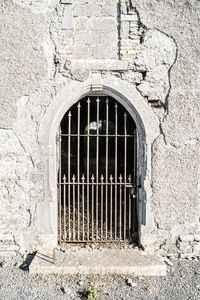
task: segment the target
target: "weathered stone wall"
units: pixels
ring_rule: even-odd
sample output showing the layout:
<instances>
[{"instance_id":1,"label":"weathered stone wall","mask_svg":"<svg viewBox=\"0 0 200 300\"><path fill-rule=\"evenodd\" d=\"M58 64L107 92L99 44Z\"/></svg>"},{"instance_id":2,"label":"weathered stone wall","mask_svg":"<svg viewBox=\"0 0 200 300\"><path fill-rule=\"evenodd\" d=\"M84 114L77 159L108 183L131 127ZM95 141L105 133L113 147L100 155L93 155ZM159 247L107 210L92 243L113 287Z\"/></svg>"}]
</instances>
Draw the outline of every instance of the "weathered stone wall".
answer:
<instances>
[{"instance_id":1,"label":"weathered stone wall","mask_svg":"<svg viewBox=\"0 0 200 300\"><path fill-rule=\"evenodd\" d=\"M197 0L185 1L168 0L164 1L92 0L39 0L0 0L0 59L1 63L0 74L1 79L0 92L1 97L0 120L1 193L0 204L0 255L35 250L49 242L39 234L38 219L38 208L42 206L45 196L45 176L46 164L38 137L39 128L46 113L63 87L75 82L91 81L95 78L107 78L111 81L126 82L137 88L138 93L143 97L144 107L147 103L159 121L160 133L152 145L152 161L148 162L148 175L151 180L147 200L147 225L142 227L142 242L147 247L159 249L163 255L190 257L199 255L199 237L200 231L199 206L199 157L199 118L200 108L198 83L200 66L198 45L199 33L199 8L200 4ZM47 239L51 234L51 228L47 228Z\"/></svg>"},{"instance_id":2,"label":"weathered stone wall","mask_svg":"<svg viewBox=\"0 0 200 300\"><path fill-rule=\"evenodd\" d=\"M200 132L199 128L200 124L199 114L200 110L199 93L199 89L198 85L200 60L197 46L200 32L198 27L200 2L196 1L154 1L148 2L135 0L134 2L140 14L141 21L149 28L153 27L173 37L176 42L178 49L177 59L171 71L170 76L171 89L167 102L167 110L165 115L161 120L161 135L155 142L153 146L152 181L153 193L152 202L156 226L161 237L161 249L163 248L172 250L177 234L194 234L199 232L200 228L200 221L199 217L200 205L199 191L200 169L200 145L199 140ZM172 240L172 243L166 240ZM182 250L184 253L184 246Z\"/></svg>"}]
</instances>

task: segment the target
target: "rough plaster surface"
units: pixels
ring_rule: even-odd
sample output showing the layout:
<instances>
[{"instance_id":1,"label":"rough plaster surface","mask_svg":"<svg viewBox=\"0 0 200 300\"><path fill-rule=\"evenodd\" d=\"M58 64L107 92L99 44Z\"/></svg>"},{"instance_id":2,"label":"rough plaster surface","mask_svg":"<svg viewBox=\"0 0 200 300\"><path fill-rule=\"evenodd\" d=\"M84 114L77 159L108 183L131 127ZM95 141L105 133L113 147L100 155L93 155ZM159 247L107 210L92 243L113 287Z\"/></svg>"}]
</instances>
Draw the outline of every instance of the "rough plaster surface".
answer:
<instances>
[{"instance_id":1,"label":"rough plaster surface","mask_svg":"<svg viewBox=\"0 0 200 300\"><path fill-rule=\"evenodd\" d=\"M47 69L47 62L43 53L43 46L45 30L44 22L41 16L33 14L29 9L20 7L16 5L11 1L0 1L0 32L1 36L0 47L0 57L1 65L0 72L1 84L0 91L1 95L0 104L1 108L0 115L0 127L10 127L16 115L16 101L22 96L29 93L32 89L37 88L42 79L46 75Z\"/></svg>"},{"instance_id":2,"label":"rough plaster surface","mask_svg":"<svg viewBox=\"0 0 200 300\"><path fill-rule=\"evenodd\" d=\"M38 208L49 204L45 200L45 182L44 177L48 162L44 159L38 136L38 132L43 118L62 89L70 84L84 82L95 76L103 81L107 78L114 82L116 78L121 82L125 81L136 88L143 98L141 104L145 108L147 104L159 121L160 133L151 147L147 149L147 174L151 180L151 191L147 200L147 224L142 230L145 244L153 242L156 248L160 247L164 254L171 253L176 256L198 255L198 241L193 238L199 234L199 177L200 146L199 139L199 120L200 107L198 82L200 62L198 46L199 36L199 1L178 1L173 0L157 1L121 1L121 17L116 9L116 1L109 1L105 7L102 1L75 1L70 4L65 4L55 0L41 1L8 0L0 2L0 46L1 106L0 110L1 166L1 203L0 226L2 234L0 238L0 254L4 253L5 247L12 254L16 251L35 250L56 238L50 228L55 225L51 222L48 235L41 237L38 231L38 219L42 217ZM102 45L112 41L114 46L104 51L104 56L97 53L93 56L84 51L83 41L79 44L74 34L80 32L81 26L87 26L81 32L83 38L89 28L91 34L87 38L91 47L96 44L95 39L98 26L88 20L91 12L96 13L95 20L102 17L107 18L112 23L114 35L103 35ZM73 5L72 29L63 29L63 17L67 5ZM179 235L191 235L192 240L179 241ZM86 16L82 12L82 6L87 2L92 5L87 7ZM101 6L101 10L94 10L94 2ZM46 208L53 214L50 206ZM120 44L115 41L120 38ZM86 17L87 22L82 21Z\"/></svg>"},{"instance_id":3,"label":"rough plaster surface","mask_svg":"<svg viewBox=\"0 0 200 300\"><path fill-rule=\"evenodd\" d=\"M171 71L170 81L172 86L168 100L168 106L166 115L161 122L162 135L155 142L153 148L153 162L152 167L153 181L153 197L152 201L155 213L155 220L164 240L168 231L172 230L174 236L178 232L189 234L200 230L199 218L200 204L199 191L200 147L199 139L200 133L200 120L199 115L200 111L199 90L198 86L200 61L198 48L197 48L200 30L198 25L199 21L199 11L200 5L199 1L154 1L148 2L135 0L134 2L140 14L141 21L149 28L153 27L171 36L175 39L178 49L178 53L177 60Z\"/></svg>"},{"instance_id":4,"label":"rough plaster surface","mask_svg":"<svg viewBox=\"0 0 200 300\"><path fill-rule=\"evenodd\" d=\"M14 0L14 2L15 2L23 7L27 7L35 13L40 14L45 14L50 13L55 9L55 5L60 1L57 0Z\"/></svg>"}]
</instances>

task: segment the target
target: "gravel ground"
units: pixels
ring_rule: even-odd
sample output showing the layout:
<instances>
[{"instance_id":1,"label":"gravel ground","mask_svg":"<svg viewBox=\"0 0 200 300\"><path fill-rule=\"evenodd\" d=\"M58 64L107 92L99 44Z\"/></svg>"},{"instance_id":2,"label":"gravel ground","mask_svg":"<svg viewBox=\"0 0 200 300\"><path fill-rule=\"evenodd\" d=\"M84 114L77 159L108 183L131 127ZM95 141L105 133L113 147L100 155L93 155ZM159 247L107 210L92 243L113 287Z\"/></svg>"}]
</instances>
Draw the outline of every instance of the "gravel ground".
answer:
<instances>
[{"instance_id":1,"label":"gravel ground","mask_svg":"<svg viewBox=\"0 0 200 300\"><path fill-rule=\"evenodd\" d=\"M38 299L45 300L74 299L78 300L83 299L90 299L86 296L88 290L94 286L99 300L107 299L126 300L183 300L200 300L200 261L196 260L191 261L184 260L172 261L173 265L169 267L169 271L167 277L141 277L109 276L105 277L95 276L72 276L38 275L30 275L25 264L23 264L23 270L19 268L21 264L11 261L5 263L0 261L0 300L19 300L27 299L34 300Z\"/></svg>"}]
</instances>

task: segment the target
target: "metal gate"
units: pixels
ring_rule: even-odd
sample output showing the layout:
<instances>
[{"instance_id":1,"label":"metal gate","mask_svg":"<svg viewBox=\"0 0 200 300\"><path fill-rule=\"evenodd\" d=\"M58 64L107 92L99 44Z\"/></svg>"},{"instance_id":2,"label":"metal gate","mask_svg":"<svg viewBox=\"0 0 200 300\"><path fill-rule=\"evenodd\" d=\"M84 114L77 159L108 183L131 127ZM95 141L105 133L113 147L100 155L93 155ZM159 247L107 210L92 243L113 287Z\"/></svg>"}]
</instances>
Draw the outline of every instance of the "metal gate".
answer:
<instances>
[{"instance_id":1,"label":"metal gate","mask_svg":"<svg viewBox=\"0 0 200 300\"><path fill-rule=\"evenodd\" d=\"M71 107L62 120L58 139L59 151L58 193L59 197L58 202L58 220L59 242L97 242L120 241L131 239L137 230L137 131L135 123L131 116L121 104L111 97L99 96L90 96L83 99Z\"/></svg>"}]
</instances>

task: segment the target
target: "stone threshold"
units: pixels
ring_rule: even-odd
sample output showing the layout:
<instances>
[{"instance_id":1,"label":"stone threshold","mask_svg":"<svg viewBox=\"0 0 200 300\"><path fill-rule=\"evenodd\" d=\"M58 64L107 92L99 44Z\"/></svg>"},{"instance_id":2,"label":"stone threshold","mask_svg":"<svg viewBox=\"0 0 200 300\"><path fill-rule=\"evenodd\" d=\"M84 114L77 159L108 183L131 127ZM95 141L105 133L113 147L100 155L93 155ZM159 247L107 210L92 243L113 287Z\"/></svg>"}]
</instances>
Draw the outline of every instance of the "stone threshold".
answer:
<instances>
[{"instance_id":1,"label":"stone threshold","mask_svg":"<svg viewBox=\"0 0 200 300\"><path fill-rule=\"evenodd\" d=\"M33 274L37 273L44 274L60 274L64 275L77 274L84 274L88 275L93 274L106 275L110 274L119 275L148 276L165 276L167 269L165 264L159 256L148 254L144 251L132 249L99 249L76 248L67 250L63 252L59 250L55 250L55 254L53 259L53 250L51 255L40 252L37 253L29 268L29 272Z\"/></svg>"}]
</instances>

